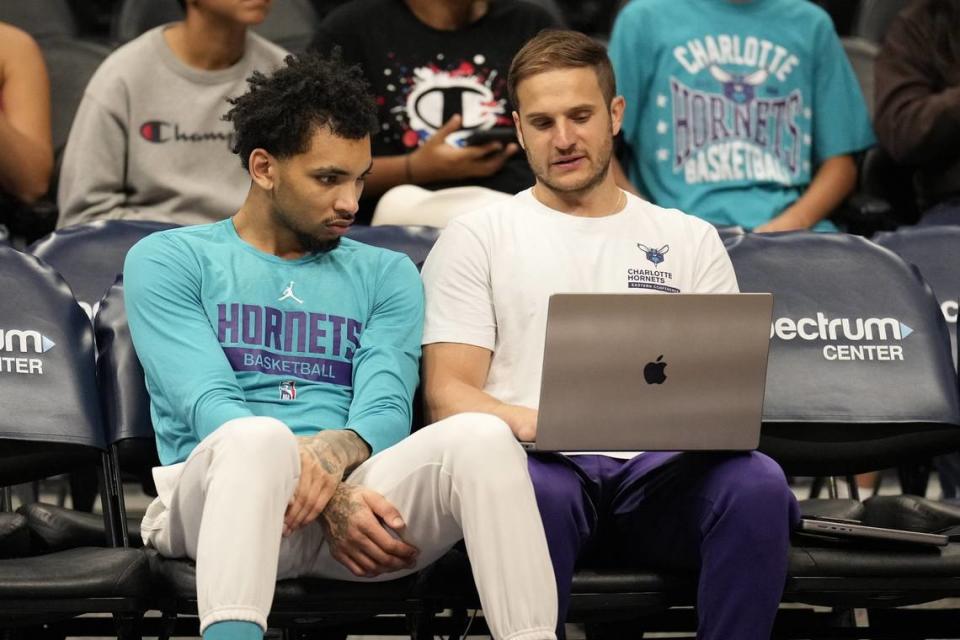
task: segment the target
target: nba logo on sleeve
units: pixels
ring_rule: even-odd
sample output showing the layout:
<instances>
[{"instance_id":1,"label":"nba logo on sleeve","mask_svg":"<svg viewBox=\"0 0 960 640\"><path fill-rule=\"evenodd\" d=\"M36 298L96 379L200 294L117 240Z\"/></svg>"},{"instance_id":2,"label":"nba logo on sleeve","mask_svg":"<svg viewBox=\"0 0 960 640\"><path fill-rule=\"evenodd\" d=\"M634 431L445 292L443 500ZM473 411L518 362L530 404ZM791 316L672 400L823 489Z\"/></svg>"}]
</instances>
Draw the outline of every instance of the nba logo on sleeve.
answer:
<instances>
[{"instance_id":1,"label":"nba logo on sleeve","mask_svg":"<svg viewBox=\"0 0 960 640\"><path fill-rule=\"evenodd\" d=\"M295 400L297 392L296 391L295 381L291 380L285 380L280 383L279 388L281 400Z\"/></svg>"}]
</instances>

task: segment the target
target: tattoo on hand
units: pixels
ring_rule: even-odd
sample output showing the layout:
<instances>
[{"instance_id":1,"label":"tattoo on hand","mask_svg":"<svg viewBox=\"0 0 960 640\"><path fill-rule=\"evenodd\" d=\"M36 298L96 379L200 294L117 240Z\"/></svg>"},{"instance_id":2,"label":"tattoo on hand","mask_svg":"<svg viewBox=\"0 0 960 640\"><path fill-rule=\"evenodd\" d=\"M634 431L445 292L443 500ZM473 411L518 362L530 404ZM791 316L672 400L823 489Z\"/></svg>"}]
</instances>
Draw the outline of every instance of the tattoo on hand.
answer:
<instances>
[{"instance_id":1,"label":"tattoo on hand","mask_svg":"<svg viewBox=\"0 0 960 640\"><path fill-rule=\"evenodd\" d=\"M360 437L354 432L347 430L331 430L322 431L312 436L300 438L302 447L326 473L343 477L348 474L369 456L369 451Z\"/></svg>"},{"instance_id":2,"label":"tattoo on hand","mask_svg":"<svg viewBox=\"0 0 960 640\"><path fill-rule=\"evenodd\" d=\"M356 487L341 484L337 489L325 508L323 513L330 537L339 540L344 538L347 534L351 516L363 507L361 500L357 495Z\"/></svg>"}]
</instances>

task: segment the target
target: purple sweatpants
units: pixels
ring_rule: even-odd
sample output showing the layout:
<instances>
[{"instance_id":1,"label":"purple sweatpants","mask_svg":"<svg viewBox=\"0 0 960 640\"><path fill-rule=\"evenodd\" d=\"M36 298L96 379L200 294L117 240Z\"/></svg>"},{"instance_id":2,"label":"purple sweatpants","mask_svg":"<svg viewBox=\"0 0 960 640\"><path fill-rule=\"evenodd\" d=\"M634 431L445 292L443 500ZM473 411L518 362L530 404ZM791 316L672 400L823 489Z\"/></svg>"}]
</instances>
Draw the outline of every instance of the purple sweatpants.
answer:
<instances>
[{"instance_id":1,"label":"purple sweatpants","mask_svg":"<svg viewBox=\"0 0 960 640\"><path fill-rule=\"evenodd\" d=\"M739 454L647 452L628 461L595 455L530 454L529 466L556 576L561 630L568 609L572 577L579 558L586 556L610 556L621 566L700 571L697 602L699 640L768 640L785 583L790 532L799 521L799 508L779 465L767 456L756 452Z\"/></svg>"}]
</instances>

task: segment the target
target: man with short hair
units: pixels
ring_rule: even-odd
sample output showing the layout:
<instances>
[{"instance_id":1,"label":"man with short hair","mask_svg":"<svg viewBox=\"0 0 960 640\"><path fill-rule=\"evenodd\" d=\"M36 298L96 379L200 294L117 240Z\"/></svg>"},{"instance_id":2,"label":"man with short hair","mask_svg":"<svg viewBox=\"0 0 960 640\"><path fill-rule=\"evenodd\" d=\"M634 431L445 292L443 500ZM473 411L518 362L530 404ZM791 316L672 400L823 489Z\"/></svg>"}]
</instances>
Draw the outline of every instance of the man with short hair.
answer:
<instances>
[{"instance_id":1,"label":"man with short hair","mask_svg":"<svg viewBox=\"0 0 960 640\"><path fill-rule=\"evenodd\" d=\"M614 136L619 132L626 102L617 94L612 69L603 47L581 33L545 32L530 41L514 58L509 81L516 109L513 116L519 138L537 178L536 185L508 202L457 218L447 226L423 267L427 308L423 343L425 398L431 420L478 411L501 417L522 442L535 439L548 300L552 293L732 293L738 290L734 270L714 228L698 218L654 206L619 189L610 170ZM798 507L778 464L758 452L733 454L619 453L599 455L530 454L529 465L557 577L561 622L565 618L574 568L581 557L597 554L619 564L700 571L698 602L699 639L768 639L785 580L790 530L798 519ZM632 282L627 275L645 266L659 271L656 280ZM670 249L654 257L637 248L639 244ZM637 416L637 420L655 420L657 416Z\"/></svg>"},{"instance_id":2,"label":"man with short hair","mask_svg":"<svg viewBox=\"0 0 960 640\"><path fill-rule=\"evenodd\" d=\"M58 190L59 228L102 219L152 220L179 224L205 223L223 219L242 204L249 177L232 159L230 126L221 120L227 106L224 99L244 92L246 78L254 71L269 71L281 63L287 52L248 29L266 19L271 0L188 0L184 20L154 28L116 50L100 66L89 83L74 120L64 155Z\"/></svg>"},{"instance_id":3,"label":"man with short hair","mask_svg":"<svg viewBox=\"0 0 960 640\"><path fill-rule=\"evenodd\" d=\"M370 133L376 130L375 106L357 67L345 67L338 58L292 57L272 77L254 73L247 93L231 101L236 151L252 179L245 202L230 220L153 234L130 249L125 266L125 297L132 338L145 371L162 467L153 470L159 494L142 520L143 541L165 556L196 559L198 607L203 638L261 639L277 579L307 576L353 580L390 580L426 567L464 538L486 617L495 636L507 640L555 639L556 600L548 550L523 452L505 423L494 416L468 415L427 426L410 436L412 395L417 384L423 302L417 270L406 256L346 239L371 162Z\"/></svg>"}]
</instances>

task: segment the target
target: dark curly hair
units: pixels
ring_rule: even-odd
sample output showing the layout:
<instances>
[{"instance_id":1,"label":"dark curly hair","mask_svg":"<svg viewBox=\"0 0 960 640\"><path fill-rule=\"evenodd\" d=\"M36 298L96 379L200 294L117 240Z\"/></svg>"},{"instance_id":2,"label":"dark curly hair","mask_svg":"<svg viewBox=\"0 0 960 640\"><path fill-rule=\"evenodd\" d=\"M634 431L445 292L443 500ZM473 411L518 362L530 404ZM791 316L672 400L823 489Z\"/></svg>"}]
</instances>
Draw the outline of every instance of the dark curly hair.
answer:
<instances>
[{"instance_id":1,"label":"dark curly hair","mask_svg":"<svg viewBox=\"0 0 960 640\"><path fill-rule=\"evenodd\" d=\"M232 151L238 154L244 168L248 168L248 159L253 149L262 148L280 159L306 152L315 127L327 126L335 136L356 140L372 134L377 130L376 106L359 66L345 65L338 48L327 57L314 53L287 55L284 65L269 76L257 71L248 79L249 89L244 95L227 99L233 108L222 118L233 123L235 135Z\"/></svg>"}]
</instances>

